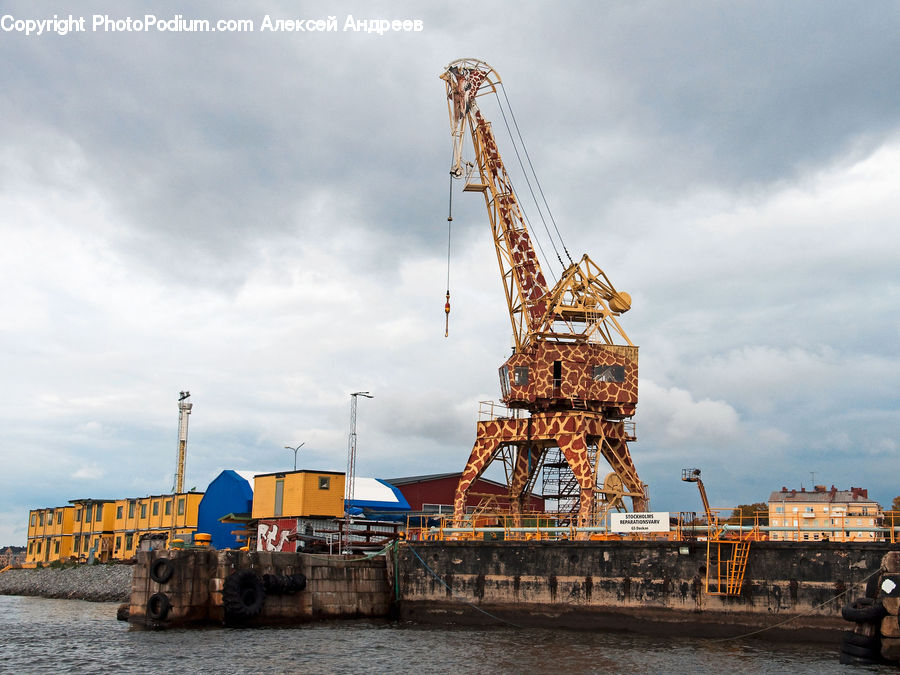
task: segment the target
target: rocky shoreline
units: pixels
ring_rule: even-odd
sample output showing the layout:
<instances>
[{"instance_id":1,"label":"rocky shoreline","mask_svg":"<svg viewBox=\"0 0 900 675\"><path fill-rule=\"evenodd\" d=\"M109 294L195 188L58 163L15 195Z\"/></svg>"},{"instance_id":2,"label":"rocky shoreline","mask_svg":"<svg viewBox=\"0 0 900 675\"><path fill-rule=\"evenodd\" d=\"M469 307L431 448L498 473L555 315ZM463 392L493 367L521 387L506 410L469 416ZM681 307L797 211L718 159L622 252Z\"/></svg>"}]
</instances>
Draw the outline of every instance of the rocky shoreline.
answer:
<instances>
[{"instance_id":1,"label":"rocky shoreline","mask_svg":"<svg viewBox=\"0 0 900 675\"><path fill-rule=\"evenodd\" d=\"M15 569L0 573L0 595L12 595L35 596L51 598L78 599L97 602L124 602L129 601L134 565L104 564L92 565L82 564L76 566L63 568Z\"/></svg>"}]
</instances>

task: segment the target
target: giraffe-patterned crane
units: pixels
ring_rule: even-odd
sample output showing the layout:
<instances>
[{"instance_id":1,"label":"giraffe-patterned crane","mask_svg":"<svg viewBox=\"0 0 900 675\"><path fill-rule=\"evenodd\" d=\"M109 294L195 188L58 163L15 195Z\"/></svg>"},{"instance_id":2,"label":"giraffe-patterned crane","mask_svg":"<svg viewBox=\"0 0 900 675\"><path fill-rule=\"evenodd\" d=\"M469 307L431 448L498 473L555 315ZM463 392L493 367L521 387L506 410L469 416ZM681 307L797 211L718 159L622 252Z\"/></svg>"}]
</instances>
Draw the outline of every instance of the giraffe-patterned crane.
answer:
<instances>
[{"instance_id":1,"label":"giraffe-patterned crane","mask_svg":"<svg viewBox=\"0 0 900 675\"><path fill-rule=\"evenodd\" d=\"M453 518L460 523L465 516L468 488L502 452L510 453L508 484L511 513L518 518L531 491L548 448L560 448L579 485L579 524L593 524L599 457L604 458L620 478L637 511L647 509L646 493L631 459L627 442L635 439L624 422L634 414L637 401L638 350L619 324L618 317L631 307L630 295L617 291L606 275L587 255L566 267L553 288L548 287L521 209L491 127L477 104L477 98L497 93L503 82L493 68L479 59L460 59L448 65L440 77L445 81L453 144L452 177L465 179L465 192L481 192L485 200L513 332L514 353L500 369L502 400L513 414L479 422L474 448L457 487ZM464 139L470 138L475 161L463 162Z\"/></svg>"}]
</instances>

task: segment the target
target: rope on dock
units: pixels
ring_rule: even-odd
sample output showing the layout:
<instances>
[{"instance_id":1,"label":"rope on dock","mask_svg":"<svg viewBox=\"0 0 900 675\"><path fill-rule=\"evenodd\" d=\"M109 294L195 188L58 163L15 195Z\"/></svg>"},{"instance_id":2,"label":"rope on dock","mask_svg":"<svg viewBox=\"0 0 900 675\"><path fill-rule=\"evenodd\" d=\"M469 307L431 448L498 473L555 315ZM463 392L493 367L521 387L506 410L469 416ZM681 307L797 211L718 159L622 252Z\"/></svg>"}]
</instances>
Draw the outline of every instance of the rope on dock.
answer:
<instances>
[{"instance_id":1,"label":"rope on dock","mask_svg":"<svg viewBox=\"0 0 900 675\"><path fill-rule=\"evenodd\" d=\"M840 598L850 592L854 585L850 587L825 601L813 607L806 613L796 615L773 625L735 636L723 638L710 638L709 642L723 642L741 639L759 634L769 630L777 628L787 624L797 619L812 615L814 611ZM881 574L882 570L879 568L874 572L859 581L858 583L864 583L876 575Z\"/></svg>"},{"instance_id":2,"label":"rope on dock","mask_svg":"<svg viewBox=\"0 0 900 675\"><path fill-rule=\"evenodd\" d=\"M468 600L456 594L453 590L438 574L434 572L411 545L407 541L407 547L415 556L424 568L439 582L447 589L452 597L469 605L476 610L495 620L516 628L523 628L523 627L493 614L485 610Z\"/></svg>"}]
</instances>

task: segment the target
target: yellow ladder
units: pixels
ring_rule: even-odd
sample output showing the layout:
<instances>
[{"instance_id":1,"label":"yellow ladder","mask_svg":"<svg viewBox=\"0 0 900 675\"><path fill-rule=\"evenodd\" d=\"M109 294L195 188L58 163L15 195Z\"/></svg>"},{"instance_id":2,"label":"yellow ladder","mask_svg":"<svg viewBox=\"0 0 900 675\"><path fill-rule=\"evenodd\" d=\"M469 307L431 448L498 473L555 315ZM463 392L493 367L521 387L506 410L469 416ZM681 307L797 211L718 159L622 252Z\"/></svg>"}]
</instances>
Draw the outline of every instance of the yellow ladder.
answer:
<instances>
[{"instance_id":1,"label":"yellow ladder","mask_svg":"<svg viewBox=\"0 0 900 675\"><path fill-rule=\"evenodd\" d=\"M749 554L750 542L749 538L735 543L733 558L727 566L726 591L726 595L739 595L741 591L747 562Z\"/></svg>"},{"instance_id":2,"label":"yellow ladder","mask_svg":"<svg viewBox=\"0 0 900 675\"><path fill-rule=\"evenodd\" d=\"M706 592L711 595L738 596L741 592L748 558L751 539L731 540L724 540L716 538L708 541L707 558L707 577Z\"/></svg>"}]
</instances>

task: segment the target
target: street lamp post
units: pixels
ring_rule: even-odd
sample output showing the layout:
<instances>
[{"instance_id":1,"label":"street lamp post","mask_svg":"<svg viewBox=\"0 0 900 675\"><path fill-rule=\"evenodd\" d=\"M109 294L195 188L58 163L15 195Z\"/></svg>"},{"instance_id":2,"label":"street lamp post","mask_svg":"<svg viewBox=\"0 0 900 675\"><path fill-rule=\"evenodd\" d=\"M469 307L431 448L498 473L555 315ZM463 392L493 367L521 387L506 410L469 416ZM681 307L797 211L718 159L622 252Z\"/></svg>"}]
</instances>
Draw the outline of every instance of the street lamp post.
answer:
<instances>
[{"instance_id":1,"label":"street lamp post","mask_svg":"<svg viewBox=\"0 0 900 675\"><path fill-rule=\"evenodd\" d=\"M297 454L300 449L306 444L303 441L301 444L295 447L287 446L283 446L287 449L293 451L294 455L294 471L298 470L297 469Z\"/></svg>"},{"instance_id":2,"label":"street lamp post","mask_svg":"<svg viewBox=\"0 0 900 675\"><path fill-rule=\"evenodd\" d=\"M351 393L351 404L350 427L347 469L345 479L345 541L343 549L344 553L350 553L350 531L351 519L349 510L351 502L354 498L355 488L355 480L357 440L356 426L357 408L357 398L361 396L368 398L375 398L369 392L365 391Z\"/></svg>"}]
</instances>

